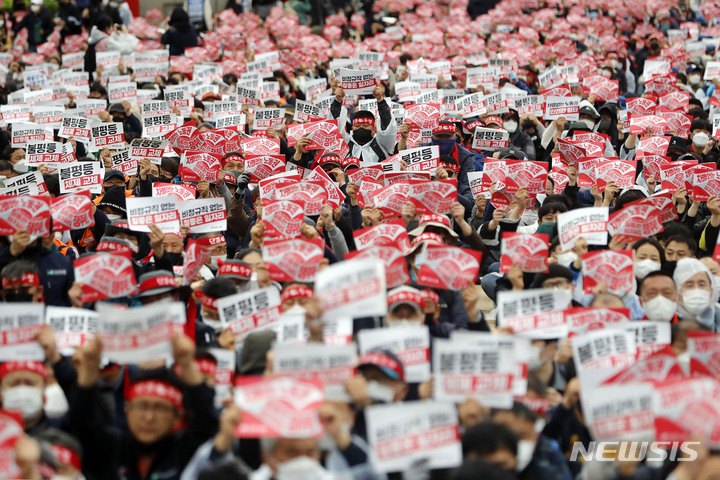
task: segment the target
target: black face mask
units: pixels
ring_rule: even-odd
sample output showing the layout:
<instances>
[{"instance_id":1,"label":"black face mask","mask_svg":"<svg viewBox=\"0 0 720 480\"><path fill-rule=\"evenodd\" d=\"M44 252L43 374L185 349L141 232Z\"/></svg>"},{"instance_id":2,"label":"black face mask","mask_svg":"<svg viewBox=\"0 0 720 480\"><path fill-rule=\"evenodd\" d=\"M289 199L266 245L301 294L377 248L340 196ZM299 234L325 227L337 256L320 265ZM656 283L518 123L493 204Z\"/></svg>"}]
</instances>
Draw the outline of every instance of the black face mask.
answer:
<instances>
[{"instance_id":1,"label":"black face mask","mask_svg":"<svg viewBox=\"0 0 720 480\"><path fill-rule=\"evenodd\" d=\"M425 325L431 325L435 323L434 313L426 313L425 316L425 322L424 320Z\"/></svg>"},{"instance_id":2,"label":"black face mask","mask_svg":"<svg viewBox=\"0 0 720 480\"><path fill-rule=\"evenodd\" d=\"M353 131L353 139L356 143L360 145L364 145L368 143L372 140L373 136L373 132L364 128L360 128Z\"/></svg>"},{"instance_id":3,"label":"black face mask","mask_svg":"<svg viewBox=\"0 0 720 480\"><path fill-rule=\"evenodd\" d=\"M120 123L124 123L125 119L125 118L114 116L112 118L113 122Z\"/></svg>"},{"instance_id":4,"label":"black face mask","mask_svg":"<svg viewBox=\"0 0 720 480\"><path fill-rule=\"evenodd\" d=\"M5 292L3 296L6 303L31 303L33 300L33 295L29 293L22 293L14 291Z\"/></svg>"},{"instance_id":5,"label":"black face mask","mask_svg":"<svg viewBox=\"0 0 720 480\"><path fill-rule=\"evenodd\" d=\"M152 183L158 182L158 177L153 175L148 174L147 177L148 180Z\"/></svg>"},{"instance_id":6,"label":"black face mask","mask_svg":"<svg viewBox=\"0 0 720 480\"><path fill-rule=\"evenodd\" d=\"M183 264L183 260L182 253L174 253L168 252L166 251L167 255L169 256L171 260L173 265L181 265Z\"/></svg>"},{"instance_id":7,"label":"black face mask","mask_svg":"<svg viewBox=\"0 0 720 480\"><path fill-rule=\"evenodd\" d=\"M158 177L158 181L162 183L173 183L174 178L170 177L163 176L162 175Z\"/></svg>"}]
</instances>

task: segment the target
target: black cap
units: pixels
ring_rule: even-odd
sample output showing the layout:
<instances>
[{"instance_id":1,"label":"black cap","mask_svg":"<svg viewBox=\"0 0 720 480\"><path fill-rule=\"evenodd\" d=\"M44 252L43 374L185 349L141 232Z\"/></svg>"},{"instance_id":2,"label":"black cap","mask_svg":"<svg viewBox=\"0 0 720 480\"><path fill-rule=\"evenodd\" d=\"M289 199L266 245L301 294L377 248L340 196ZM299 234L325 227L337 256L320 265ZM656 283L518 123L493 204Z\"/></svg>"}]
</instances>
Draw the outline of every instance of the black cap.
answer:
<instances>
[{"instance_id":1,"label":"black cap","mask_svg":"<svg viewBox=\"0 0 720 480\"><path fill-rule=\"evenodd\" d=\"M106 172L104 177L104 181L107 181L112 178L116 177L121 178L124 182L125 180L125 175L120 171L115 169L111 169Z\"/></svg>"},{"instance_id":2,"label":"black cap","mask_svg":"<svg viewBox=\"0 0 720 480\"><path fill-rule=\"evenodd\" d=\"M107 189L101 201L97 205L97 207L109 206L110 207L120 211L126 214L126 203L125 190L123 186L114 186Z\"/></svg>"},{"instance_id":3,"label":"black cap","mask_svg":"<svg viewBox=\"0 0 720 480\"><path fill-rule=\"evenodd\" d=\"M527 160L527 155L523 151L513 147L509 147L501 150L498 157L500 159L508 159Z\"/></svg>"},{"instance_id":4,"label":"black cap","mask_svg":"<svg viewBox=\"0 0 720 480\"><path fill-rule=\"evenodd\" d=\"M547 273L538 273L535 278L534 285L536 288L540 288L542 284L547 280L553 278L566 278L569 282L573 282L574 278L572 271L568 268L558 264L550 264Z\"/></svg>"},{"instance_id":5,"label":"black cap","mask_svg":"<svg viewBox=\"0 0 720 480\"><path fill-rule=\"evenodd\" d=\"M685 152L688 150L688 144L687 140L681 137L676 136L672 136L670 142L668 146L668 150L674 149L679 150Z\"/></svg>"},{"instance_id":6,"label":"black cap","mask_svg":"<svg viewBox=\"0 0 720 480\"><path fill-rule=\"evenodd\" d=\"M125 107L120 103L114 103L112 104L111 104L108 110L108 113L126 113Z\"/></svg>"}]
</instances>

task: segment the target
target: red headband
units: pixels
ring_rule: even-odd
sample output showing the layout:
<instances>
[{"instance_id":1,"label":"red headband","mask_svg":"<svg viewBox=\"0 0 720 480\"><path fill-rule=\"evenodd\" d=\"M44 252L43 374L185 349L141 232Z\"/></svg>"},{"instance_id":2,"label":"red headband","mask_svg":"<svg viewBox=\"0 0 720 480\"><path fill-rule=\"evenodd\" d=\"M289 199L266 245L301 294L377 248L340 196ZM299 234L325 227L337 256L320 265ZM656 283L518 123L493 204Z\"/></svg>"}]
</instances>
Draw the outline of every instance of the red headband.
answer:
<instances>
[{"instance_id":1,"label":"red headband","mask_svg":"<svg viewBox=\"0 0 720 480\"><path fill-rule=\"evenodd\" d=\"M392 294L388 296L387 300L388 306L398 303L407 302L415 304L417 307L422 309L424 305L424 298L421 292L416 292L408 290L404 290Z\"/></svg>"},{"instance_id":2,"label":"red headband","mask_svg":"<svg viewBox=\"0 0 720 480\"><path fill-rule=\"evenodd\" d=\"M442 215L432 214L424 214L421 218L419 223L420 225L431 222L435 222L440 223L448 227L450 226L449 220L446 216Z\"/></svg>"},{"instance_id":3,"label":"red headband","mask_svg":"<svg viewBox=\"0 0 720 480\"><path fill-rule=\"evenodd\" d=\"M167 275L158 275L146 279L141 282L139 288L141 293L152 289L159 288L170 287L175 288L176 286L174 277Z\"/></svg>"},{"instance_id":4,"label":"red headband","mask_svg":"<svg viewBox=\"0 0 720 480\"><path fill-rule=\"evenodd\" d=\"M335 163L339 165L342 165L342 160L339 155L328 154L320 158L319 158L317 162L318 166L321 166L327 163Z\"/></svg>"},{"instance_id":5,"label":"red headband","mask_svg":"<svg viewBox=\"0 0 720 480\"><path fill-rule=\"evenodd\" d=\"M47 378L47 371L46 367L42 362L36 361L6 361L0 367L0 380L6 375L18 371L27 371L41 375L43 378Z\"/></svg>"},{"instance_id":6,"label":"red headband","mask_svg":"<svg viewBox=\"0 0 720 480\"><path fill-rule=\"evenodd\" d=\"M56 444L51 444L51 449L56 458L60 464L66 465L70 465L78 471L82 469L81 465L81 461L79 455L74 451L62 445Z\"/></svg>"},{"instance_id":7,"label":"red headband","mask_svg":"<svg viewBox=\"0 0 720 480\"><path fill-rule=\"evenodd\" d=\"M228 162L232 161L239 162L244 164L244 159L241 157L237 155L230 155L222 160L222 166L224 167L227 163Z\"/></svg>"},{"instance_id":8,"label":"red headband","mask_svg":"<svg viewBox=\"0 0 720 480\"><path fill-rule=\"evenodd\" d=\"M224 182L232 184L237 184L237 180L235 176L231 174L225 174L224 177Z\"/></svg>"},{"instance_id":9,"label":"red headband","mask_svg":"<svg viewBox=\"0 0 720 480\"><path fill-rule=\"evenodd\" d=\"M435 233L425 232L413 239L412 243L412 247L414 248L419 245L423 242L431 242L439 244L437 245L442 245L443 241L441 236Z\"/></svg>"},{"instance_id":10,"label":"red headband","mask_svg":"<svg viewBox=\"0 0 720 480\"><path fill-rule=\"evenodd\" d=\"M288 288L282 291L281 298L281 303L283 303L287 300L298 298L312 298L315 294L313 289L305 286L296 286Z\"/></svg>"},{"instance_id":11,"label":"red headband","mask_svg":"<svg viewBox=\"0 0 720 480\"><path fill-rule=\"evenodd\" d=\"M500 117L494 116L490 116L485 119L485 124L487 125L491 123L495 123L502 127L504 123L502 119Z\"/></svg>"},{"instance_id":12,"label":"red headband","mask_svg":"<svg viewBox=\"0 0 720 480\"><path fill-rule=\"evenodd\" d=\"M347 168L349 166L354 165L358 167L360 166L360 162L358 158L354 157L346 157L342 162L342 166L343 168Z\"/></svg>"},{"instance_id":13,"label":"red headband","mask_svg":"<svg viewBox=\"0 0 720 480\"><path fill-rule=\"evenodd\" d=\"M439 125L434 128L433 127L432 134L443 133L456 133L456 129L455 124L451 123L440 123Z\"/></svg>"},{"instance_id":14,"label":"red headband","mask_svg":"<svg viewBox=\"0 0 720 480\"><path fill-rule=\"evenodd\" d=\"M367 117L357 117L353 119L352 124L353 126L357 124L365 124L373 126L375 125L375 120Z\"/></svg>"},{"instance_id":15,"label":"red headband","mask_svg":"<svg viewBox=\"0 0 720 480\"><path fill-rule=\"evenodd\" d=\"M19 277L15 279L8 279L4 277L2 279L2 287L4 288L9 286L29 284L33 286L39 286L39 276L32 272L25 272Z\"/></svg>"},{"instance_id":16,"label":"red headband","mask_svg":"<svg viewBox=\"0 0 720 480\"><path fill-rule=\"evenodd\" d=\"M389 369L397 374L401 380L404 380L404 367L392 358L380 352L368 352L360 358L359 365L368 364L374 365L380 367L384 367Z\"/></svg>"},{"instance_id":17,"label":"red headband","mask_svg":"<svg viewBox=\"0 0 720 480\"><path fill-rule=\"evenodd\" d=\"M199 369L202 373L208 374L214 378L217 370L217 364L211 360L206 358L195 359L195 361Z\"/></svg>"},{"instance_id":18,"label":"red headband","mask_svg":"<svg viewBox=\"0 0 720 480\"><path fill-rule=\"evenodd\" d=\"M129 246L119 242L113 241L102 241L96 246L96 251L110 251L115 252L131 257L135 252Z\"/></svg>"},{"instance_id":19,"label":"red headband","mask_svg":"<svg viewBox=\"0 0 720 480\"><path fill-rule=\"evenodd\" d=\"M250 278L252 273L252 269L250 266L234 263L228 262L224 262L219 268L218 273L218 277L225 275L233 275L238 276L244 278Z\"/></svg>"},{"instance_id":20,"label":"red headband","mask_svg":"<svg viewBox=\"0 0 720 480\"><path fill-rule=\"evenodd\" d=\"M210 297L204 294L199 290L194 292L196 297L199 297L201 301L201 305L212 310L217 310L217 298Z\"/></svg>"},{"instance_id":21,"label":"red headband","mask_svg":"<svg viewBox=\"0 0 720 480\"><path fill-rule=\"evenodd\" d=\"M205 238L199 240L199 243L203 245L216 246L226 242L224 235L217 235L217 236Z\"/></svg>"},{"instance_id":22,"label":"red headband","mask_svg":"<svg viewBox=\"0 0 720 480\"><path fill-rule=\"evenodd\" d=\"M127 400L130 401L140 397L156 397L167 401L173 405L178 410L182 408L183 399L181 390L168 383L157 380L143 380L133 384L130 388Z\"/></svg>"},{"instance_id":23,"label":"red headband","mask_svg":"<svg viewBox=\"0 0 720 480\"><path fill-rule=\"evenodd\" d=\"M436 304L439 304L439 295L435 292L431 290L427 289L422 289L421 292L427 303L427 300Z\"/></svg>"},{"instance_id":24,"label":"red headband","mask_svg":"<svg viewBox=\"0 0 720 480\"><path fill-rule=\"evenodd\" d=\"M441 162L441 168L443 168L447 170L451 170L455 172L459 172L459 167L456 163L452 162Z\"/></svg>"}]
</instances>

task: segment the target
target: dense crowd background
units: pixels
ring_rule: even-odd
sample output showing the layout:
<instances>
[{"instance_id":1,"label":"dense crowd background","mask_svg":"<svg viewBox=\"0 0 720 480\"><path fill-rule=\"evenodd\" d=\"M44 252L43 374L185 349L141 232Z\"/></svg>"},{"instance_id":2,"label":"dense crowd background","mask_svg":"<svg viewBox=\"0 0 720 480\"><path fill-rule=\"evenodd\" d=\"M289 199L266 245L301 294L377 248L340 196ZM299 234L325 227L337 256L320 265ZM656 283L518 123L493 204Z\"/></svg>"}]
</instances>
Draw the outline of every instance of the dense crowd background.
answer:
<instances>
[{"instance_id":1,"label":"dense crowd background","mask_svg":"<svg viewBox=\"0 0 720 480\"><path fill-rule=\"evenodd\" d=\"M2 279L0 318L0 477L55 480L170 479L638 479L710 480L720 472L720 249L720 115L720 3L713 1L504 0L493 7L480 1L229 1L225 10L173 8L168 18L154 8L137 17L125 1L30 0L8 4L0 20L0 272Z\"/></svg>"}]
</instances>

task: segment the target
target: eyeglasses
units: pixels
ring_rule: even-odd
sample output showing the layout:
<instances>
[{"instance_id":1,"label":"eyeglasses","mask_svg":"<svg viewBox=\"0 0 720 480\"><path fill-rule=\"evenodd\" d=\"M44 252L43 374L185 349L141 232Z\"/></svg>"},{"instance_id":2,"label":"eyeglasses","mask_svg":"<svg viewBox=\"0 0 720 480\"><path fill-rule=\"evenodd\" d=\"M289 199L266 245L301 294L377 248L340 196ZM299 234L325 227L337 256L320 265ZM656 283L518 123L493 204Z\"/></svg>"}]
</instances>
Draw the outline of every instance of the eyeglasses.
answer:
<instances>
[{"instance_id":1,"label":"eyeglasses","mask_svg":"<svg viewBox=\"0 0 720 480\"><path fill-rule=\"evenodd\" d=\"M558 279L558 280L543 282L542 287L543 288L552 288L565 287L571 283L566 279Z\"/></svg>"}]
</instances>

